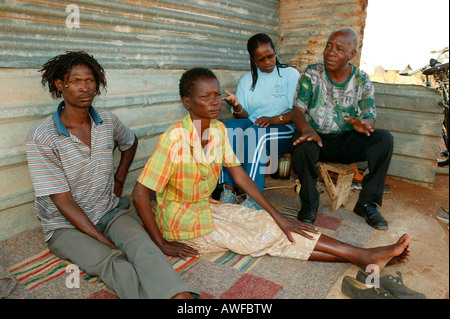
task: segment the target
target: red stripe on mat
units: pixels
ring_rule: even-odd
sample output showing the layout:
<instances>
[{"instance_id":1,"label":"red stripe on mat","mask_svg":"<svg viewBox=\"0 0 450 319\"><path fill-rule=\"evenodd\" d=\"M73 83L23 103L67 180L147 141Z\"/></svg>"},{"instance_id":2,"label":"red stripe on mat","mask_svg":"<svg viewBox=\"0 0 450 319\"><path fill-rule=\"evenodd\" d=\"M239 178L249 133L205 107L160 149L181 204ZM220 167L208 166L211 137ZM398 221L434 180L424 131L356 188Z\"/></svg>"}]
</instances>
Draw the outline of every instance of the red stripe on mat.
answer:
<instances>
[{"instance_id":1,"label":"red stripe on mat","mask_svg":"<svg viewBox=\"0 0 450 319\"><path fill-rule=\"evenodd\" d=\"M31 290L44 283L50 280L58 277L65 273L65 270L62 271L58 274L47 279L29 288L29 290Z\"/></svg>"},{"instance_id":2,"label":"red stripe on mat","mask_svg":"<svg viewBox=\"0 0 450 319\"><path fill-rule=\"evenodd\" d=\"M40 259L44 258L50 254L52 253L50 251L45 254L30 261L24 264L22 264L14 269L10 270L10 272L13 272L18 269L23 267Z\"/></svg>"},{"instance_id":3,"label":"red stripe on mat","mask_svg":"<svg viewBox=\"0 0 450 319\"><path fill-rule=\"evenodd\" d=\"M177 268L175 268L176 271L181 270L179 269L185 268L195 261L197 259L194 257L192 257L191 260L188 261L184 263L184 264Z\"/></svg>"},{"instance_id":4,"label":"red stripe on mat","mask_svg":"<svg viewBox=\"0 0 450 319\"><path fill-rule=\"evenodd\" d=\"M55 263L59 262L61 260L56 260L51 263L47 265L43 268L38 269L35 271L20 279L18 280L21 281L31 276L44 270L48 267L54 264Z\"/></svg>"}]
</instances>

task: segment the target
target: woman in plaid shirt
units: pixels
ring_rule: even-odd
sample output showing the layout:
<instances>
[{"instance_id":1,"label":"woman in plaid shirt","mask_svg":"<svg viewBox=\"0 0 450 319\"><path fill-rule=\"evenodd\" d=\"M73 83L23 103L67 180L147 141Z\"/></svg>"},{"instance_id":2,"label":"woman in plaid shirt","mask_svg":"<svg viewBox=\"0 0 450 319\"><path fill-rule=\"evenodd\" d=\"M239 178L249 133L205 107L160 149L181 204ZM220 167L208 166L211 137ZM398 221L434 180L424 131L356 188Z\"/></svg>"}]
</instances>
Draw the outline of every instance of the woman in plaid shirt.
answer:
<instances>
[{"instance_id":1,"label":"woman in plaid shirt","mask_svg":"<svg viewBox=\"0 0 450 319\"><path fill-rule=\"evenodd\" d=\"M183 120L171 126L160 138L157 148L148 161L139 177L133 192L134 201L146 229L158 247L167 255L184 258L198 256L202 253L218 252L230 250L243 255L260 256L268 254L274 256L317 261L350 262L364 268L374 264L381 270L387 265L405 262L409 254L409 237L406 233L394 244L389 246L367 249L356 247L340 242L320 233L313 227L294 219L282 215L270 204L255 184L245 172L232 152L226 136L225 126L217 120L222 102L219 82L212 71L197 67L184 73L180 82L180 93L183 105L189 112ZM234 204L214 204L209 202L209 198L216 185L222 165L227 167L238 185L258 203L265 210L256 210ZM158 204L155 216L152 210L151 191L155 191Z\"/></svg>"}]
</instances>

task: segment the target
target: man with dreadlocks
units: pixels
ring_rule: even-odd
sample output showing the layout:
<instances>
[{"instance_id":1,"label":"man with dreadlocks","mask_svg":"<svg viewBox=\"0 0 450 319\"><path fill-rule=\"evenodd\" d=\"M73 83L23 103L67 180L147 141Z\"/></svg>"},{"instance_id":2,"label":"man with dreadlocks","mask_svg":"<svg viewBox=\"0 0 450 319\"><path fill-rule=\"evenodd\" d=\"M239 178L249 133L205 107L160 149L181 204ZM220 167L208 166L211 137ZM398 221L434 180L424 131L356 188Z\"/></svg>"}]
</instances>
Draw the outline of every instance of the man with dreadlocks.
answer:
<instances>
[{"instance_id":1,"label":"man with dreadlocks","mask_svg":"<svg viewBox=\"0 0 450 319\"><path fill-rule=\"evenodd\" d=\"M121 298L189 298L200 294L196 288L185 285L168 260L157 247L140 224L137 214L129 210L129 199L119 197L138 144L137 137L112 112L93 108L92 103L96 95L100 95L100 88L106 88L107 84L103 68L90 54L81 51L62 54L51 59L42 67L42 85L47 85L53 98L63 98L55 113L32 128L28 135L26 146L30 172L35 191L35 202L37 215L40 220L50 251L60 258L71 260L90 275L97 276ZM121 159L117 170L114 175L113 152L116 145L121 152Z\"/></svg>"}]
</instances>

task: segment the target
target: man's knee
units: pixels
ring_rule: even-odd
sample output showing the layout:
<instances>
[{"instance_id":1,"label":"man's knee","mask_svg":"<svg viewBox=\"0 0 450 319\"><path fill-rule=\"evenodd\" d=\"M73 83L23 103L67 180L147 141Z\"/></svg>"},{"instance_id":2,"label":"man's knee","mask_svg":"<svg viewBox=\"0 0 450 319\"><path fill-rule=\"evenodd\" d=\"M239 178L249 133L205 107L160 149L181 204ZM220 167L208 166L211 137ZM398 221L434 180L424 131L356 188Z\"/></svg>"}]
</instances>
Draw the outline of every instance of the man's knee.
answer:
<instances>
[{"instance_id":1,"label":"man's knee","mask_svg":"<svg viewBox=\"0 0 450 319\"><path fill-rule=\"evenodd\" d=\"M291 152L293 158L292 165L293 169L299 177L305 173L308 172L316 170L315 166L320 156L320 151L319 147L316 142L310 141L306 141L292 147Z\"/></svg>"},{"instance_id":2,"label":"man's knee","mask_svg":"<svg viewBox=\"0 0 450 319\"><path fill-rule=\"evenodd\" d=\"M391 150L393 148L394 144L394 138L392 134L387 130L383 129L378 129L371 133L372 138L373 138L375 143L378 144L384 145L387 149Z\"/></svg>"},{"instance_id":3,"label":"man's knee","mask_svg":"<svg viewBox=\"0 0 450 319\"><path fill-rule=\"evenodd\" d=\"M112 238L113 242L117 245L117 248L123 250L127 255L131 253L131 251L137 251L141 249L160 252L160 251L147 232L141 225L137 213L133 211L128 211L120 216L112 223L105 233Z\"/></svg>"},{"instance_id":4,"label":"man's knee","mask_svg":"<svg viewBox=\"0 0 450 319\"><path fill-rule=\"evenodd\" d=\"M374 134L377 135L383 140L386 140L393 141L393 137L389 130L383 129L377 129L371 134L374 135Z\"/></svg>"},{"instance_id":5,"label":"man's knee","mask_svg":"<svg viewBox=\"0 0 450 319\"><path fill-rule=\"evenodd\" d=\"M316 156L320 151L320 149L316 142L312 141L305 141L291 147L291 153L295 161L296 160L301 160L307 157L307 158L316 157Z\"/></svg>"}]
</instances>

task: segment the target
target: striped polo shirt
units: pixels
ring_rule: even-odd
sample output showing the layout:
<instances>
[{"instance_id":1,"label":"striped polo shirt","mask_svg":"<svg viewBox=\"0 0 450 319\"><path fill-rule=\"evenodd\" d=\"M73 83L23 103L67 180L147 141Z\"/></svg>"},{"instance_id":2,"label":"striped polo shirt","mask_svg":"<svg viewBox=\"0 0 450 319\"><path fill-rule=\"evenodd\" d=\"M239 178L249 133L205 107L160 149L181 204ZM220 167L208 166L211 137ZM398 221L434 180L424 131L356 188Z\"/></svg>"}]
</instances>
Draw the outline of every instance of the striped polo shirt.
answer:
<instances>
[{"instance_id":1,"label":"striped polo shirt","mask_svg":"<svg viewBox=\"0 0 450 319\"><path fill-rule=\"evenodd\" d=\"M63 217L50 197L52 195L70 191L75 201L95 225L102 216L118 204L118 199L113 192L114 184L113 151L117 145L122 152L133 146L135 134L127 127L111 112L104 110L95 110L91 105L89 112L92 121L91 136L91 148L69 132L61 120L61 112L64 106L64 101L59 104L55 113L32 128L28 134L26 145L28 163L31 177L35 191L35 202L36 212L45 235L45 241L49 240L56 229L65 228L73 228L72 224Z\"/></svg>"}]
</instances>

